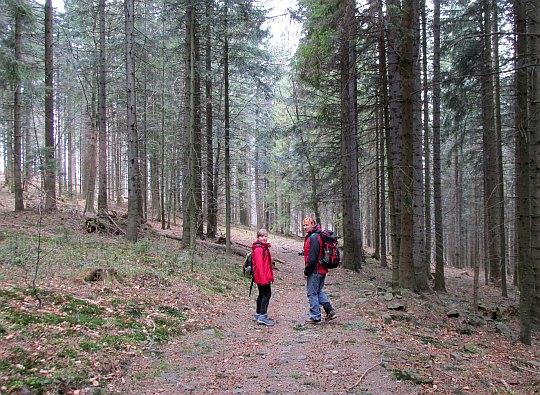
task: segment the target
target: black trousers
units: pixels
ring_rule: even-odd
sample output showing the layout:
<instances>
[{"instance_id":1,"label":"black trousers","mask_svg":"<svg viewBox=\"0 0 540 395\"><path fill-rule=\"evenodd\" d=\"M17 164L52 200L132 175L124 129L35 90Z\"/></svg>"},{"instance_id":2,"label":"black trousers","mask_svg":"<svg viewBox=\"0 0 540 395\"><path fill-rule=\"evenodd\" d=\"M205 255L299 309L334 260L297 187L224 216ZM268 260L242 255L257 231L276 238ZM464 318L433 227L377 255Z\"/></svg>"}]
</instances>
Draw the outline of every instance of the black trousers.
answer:
<instances>
[{"instance_id":1,"label":"black trousers","mask_svg":"<svg viewBox=\"0 0 540 395\"><path fill-rule=\"evenodd\" d=\"M256 313L259 314L263 314L263 315L267 314L268 307L271 296L271 285L270 283L263 285L257 284L258 290L258 294L256 308Z\"/></svg>"}]
</instances>

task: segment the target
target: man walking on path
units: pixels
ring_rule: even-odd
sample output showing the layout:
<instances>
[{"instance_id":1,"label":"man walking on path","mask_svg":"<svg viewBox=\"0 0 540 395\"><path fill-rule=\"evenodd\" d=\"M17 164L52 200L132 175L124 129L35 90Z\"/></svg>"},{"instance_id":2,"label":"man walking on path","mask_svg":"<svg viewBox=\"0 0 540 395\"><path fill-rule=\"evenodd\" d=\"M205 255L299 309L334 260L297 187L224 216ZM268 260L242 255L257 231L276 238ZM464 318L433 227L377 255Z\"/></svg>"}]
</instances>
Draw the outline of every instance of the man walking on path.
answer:
<instances>
[{"instance_id":1,"label":"man walking on path","mask_svg":"<svg viewBox=\"0 0 540 395\"><path fill-rule=\"evenodd\" d=\"M331 320L337 317L336 313L326 294L323 291L326 275L329 271L320 264L320 260L322 256L322 240L319 233L321 230L312 217L306 217L303 221L303 227L306 234L304 244L303 252L305 264L304 275L307 280L307 295L310 307L308 323L316 324L321 322L321 305L326 313L325 320Z\"/></svg>"}]
</instances>

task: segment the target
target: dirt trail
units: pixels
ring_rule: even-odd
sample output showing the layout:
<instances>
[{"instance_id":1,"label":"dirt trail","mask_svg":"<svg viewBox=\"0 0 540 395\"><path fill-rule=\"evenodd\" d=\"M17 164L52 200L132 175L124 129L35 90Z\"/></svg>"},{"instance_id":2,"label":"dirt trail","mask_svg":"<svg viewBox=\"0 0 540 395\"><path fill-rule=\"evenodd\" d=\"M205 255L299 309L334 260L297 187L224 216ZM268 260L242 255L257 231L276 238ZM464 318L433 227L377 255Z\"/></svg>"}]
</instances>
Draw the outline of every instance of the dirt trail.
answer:
<instances>
[{"instance_id":1,"label":"dirt trail","mask_svg":"<svg viewBox=\"0 0 540 395\"><path fill-rule=\"evenodd\" d=\"M333 270L328 276L326 290L339 315L336 320L318 325L306 324L308 306L302 269L304 261L297 254L302 242L271 236L272 254L285 263L277 265L276 277L268 316L276 322L275 327L266 327L250 321L255 309L256 286L250 299L246 293L235 299L227 299L215 307L220 313L209 320L208 328L178 340L157 356L142 359L129 368L129 375L123 378L123 382L114 386L114 393L145 394L364 394L382 395L417 394L418 388L406 383L393 381L391 372L382 366L382 353L389 348L377 343L366 330L361 311L362 299L359 294L359 274L352 275L343 269Z\"/></svg>"}]
</instances>

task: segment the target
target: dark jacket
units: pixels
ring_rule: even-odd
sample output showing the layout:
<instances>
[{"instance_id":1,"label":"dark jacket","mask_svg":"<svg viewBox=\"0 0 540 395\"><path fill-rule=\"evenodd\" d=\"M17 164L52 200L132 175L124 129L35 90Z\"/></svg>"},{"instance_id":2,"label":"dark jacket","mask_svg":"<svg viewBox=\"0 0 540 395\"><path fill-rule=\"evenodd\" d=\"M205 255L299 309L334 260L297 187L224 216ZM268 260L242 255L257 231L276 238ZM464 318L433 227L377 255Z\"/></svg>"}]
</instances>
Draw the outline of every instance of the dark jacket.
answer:
<instances>
[{"instance_id":1,"label":"dark jacket","mask_svg":"<svg viewBox=\"0 0 540 395\"><path fill-rule=\"evenodd\" d=\"M329 271L320 265L320 260L322 257L322 239L319 233L321 230L320 226L316 225L313 230L314 231L308 233L305 237L304 246L304 255L305 265L304 274L308 276L313 273L316 268L318 274L327 274Z\"/></svg>"},{"instance_id":2,"label":"dark jacket","mask_svg":"<svg viewBox=\"0 0 540 395\"><path fill-rule=\"evenodd\" d=\"M268 243L262 243L258 240L253 242L252 247L252 260L253 274L254 282L259 285L265 285L274 281L272 262L272 258L269 249L272 246Z\"/></svg>"}]
</instances>

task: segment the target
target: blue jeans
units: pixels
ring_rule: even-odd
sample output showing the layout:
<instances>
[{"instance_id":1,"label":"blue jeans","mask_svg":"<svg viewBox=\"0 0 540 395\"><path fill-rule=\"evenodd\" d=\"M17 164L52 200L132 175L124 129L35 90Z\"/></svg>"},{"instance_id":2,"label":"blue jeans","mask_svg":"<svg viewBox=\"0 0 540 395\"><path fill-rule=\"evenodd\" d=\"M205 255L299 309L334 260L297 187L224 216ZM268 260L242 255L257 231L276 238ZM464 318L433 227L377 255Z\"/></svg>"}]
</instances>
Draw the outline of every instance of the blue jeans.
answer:
<instances>
[{"instance_id":1,"label":"blue jeans","mask_svg":"<svg viewBox=\"0 0 540 395\"><path fill-rule=\"evenodd\" d=\"M323 291L326 275L322 274L319 274L315 272L307 277L307 296L309 301L310 307L309 315L312 319L319 320L321 319L321 305L327 313L332 310L332 306L327 296Z\"/></svg>"}]
</instances>

